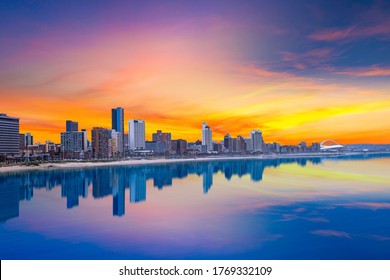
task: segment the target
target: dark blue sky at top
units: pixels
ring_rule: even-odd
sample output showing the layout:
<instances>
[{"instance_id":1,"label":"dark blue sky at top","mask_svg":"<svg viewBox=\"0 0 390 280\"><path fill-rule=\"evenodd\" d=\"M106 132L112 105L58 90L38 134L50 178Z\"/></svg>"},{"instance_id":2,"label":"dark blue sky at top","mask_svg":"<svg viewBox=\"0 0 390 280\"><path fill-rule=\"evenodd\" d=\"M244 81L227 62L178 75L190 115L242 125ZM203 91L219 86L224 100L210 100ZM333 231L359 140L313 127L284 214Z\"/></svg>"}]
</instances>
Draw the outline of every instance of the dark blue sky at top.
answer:
<instances>
[{"instance_id":1,"label":"dark blue sky at top","mask_svg":"<svg viewBox=\"0 0 390 280\"><path fill-rule=\"evenodd\" d=\"M310 75L325 68L341 67L342 69L356 67L388 67L390 63L390 1L284 1L280 0L272 1L101 1L16 1L0 0L0 59L13 54L29 40L39 37L44 38L49 33L58 33L65 41L71 36L69 41L76 40L82 41L91 34L113 30L119 27L123 28L172 26L190 20L195 24L203 18L216 17L228 21L232 26L232 37L241 43L237 52L242 53L246 60L255 62L275 71L294 72ZM349 33L336 39L314 39L316 34L330 31ZM320 50L327 53L322 55L310 55L312 50Z\"/></svg>"}]
</instances>

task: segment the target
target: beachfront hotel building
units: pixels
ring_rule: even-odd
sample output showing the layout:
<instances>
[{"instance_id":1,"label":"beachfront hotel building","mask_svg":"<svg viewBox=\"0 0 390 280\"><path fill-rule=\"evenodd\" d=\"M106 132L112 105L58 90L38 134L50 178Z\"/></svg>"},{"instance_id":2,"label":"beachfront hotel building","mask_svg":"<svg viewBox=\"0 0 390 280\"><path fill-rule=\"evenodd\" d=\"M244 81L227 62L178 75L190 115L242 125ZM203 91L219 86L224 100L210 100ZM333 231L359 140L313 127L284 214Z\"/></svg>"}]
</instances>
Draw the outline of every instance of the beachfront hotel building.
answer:
<instances>
[{"instance_id":1,"label":"beachfront hotel building","mask_svg":"<svg viewBox=\"0 0 390 280\"><path fill-rule=\"evenodd\" d=\"M129 150L140 150L145 149L145 122L142 120L129 120L128 123L128 140Z\"/></svg>"},{"instance_id":2,"label":"beachfront hotel building","mask_svg":"<svg viewBox=\"0 0 390 280\"><path fill-rule=\"evenodd\" d=\"M5 114L0 114L0 155L14 155L19 154L19 119L17 118L10 117Z\"/></svg>"},{"instance_id":3,"label":"beachfront hotel building","mask_svg":"<svg viewBox=\"0 0 390 280\"><path fill-rule=\"evenodd\" d=\"M258 130L253 130L250 135L252 147L252 151L257 152L262 152L263 148L263 144L262 131Z\"/></svg>"},{"instance_id":4,"label":"beachfront hotel building","mask_svg":"<svg viewBox=\"0 0 390 280\"><path fill-rule=\"evenodd\" d=\"M207 152L209 152L213 151L212 135L212 131L210 127L208 126L206 122L203 122L202 125L202 145L208 146L207 147Z\"/></svg>"}]
</instances>

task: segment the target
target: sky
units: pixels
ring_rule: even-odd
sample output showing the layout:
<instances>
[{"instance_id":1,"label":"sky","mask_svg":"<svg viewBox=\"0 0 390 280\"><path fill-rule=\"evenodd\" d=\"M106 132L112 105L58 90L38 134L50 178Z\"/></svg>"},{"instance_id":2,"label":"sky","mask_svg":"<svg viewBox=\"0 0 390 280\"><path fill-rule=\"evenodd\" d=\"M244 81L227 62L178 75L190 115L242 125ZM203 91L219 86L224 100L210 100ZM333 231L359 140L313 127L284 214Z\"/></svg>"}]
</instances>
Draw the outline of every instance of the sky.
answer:
<instances>
[{"instance_id":1,"label":"sky","mask_svg":"<svg viewBox=\"0 0 390 280\"><path fill-rule=\"evenodd\" d=\"M147 140L158 129L172 133L172 139L184 138L190 141L201 139L201 124L206 121L213 131L213 140L221 140L226 133L248 137L252 129L261 129L265 142L279 142L283 144L297 144L301 141L312 142L333 139L342 144L355 143L390 143L390 1L281 1L116 1L32 1L0 0L0 112L20 119L20 133L31 132L37 141L51 140L59 143L60 132L65 131L65 121L69 119L79 123L79 128L91 129L96 126L111 128L111 108L124 107L126 119L145 119Z\"/></svg>"}]
</instances>

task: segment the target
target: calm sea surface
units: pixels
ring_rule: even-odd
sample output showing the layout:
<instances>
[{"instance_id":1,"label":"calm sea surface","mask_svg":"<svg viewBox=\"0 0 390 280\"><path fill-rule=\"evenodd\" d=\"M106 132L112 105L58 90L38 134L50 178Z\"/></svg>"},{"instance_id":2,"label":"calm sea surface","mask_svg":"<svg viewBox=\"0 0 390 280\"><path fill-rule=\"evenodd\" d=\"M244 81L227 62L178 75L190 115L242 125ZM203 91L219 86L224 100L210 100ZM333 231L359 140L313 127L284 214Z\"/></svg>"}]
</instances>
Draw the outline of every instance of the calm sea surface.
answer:
<instances>
[{"instance_id":1,"label":"calm sea surface","mask_svg":"<svg viewBox=\"0 0 390 280\"><path fill-rule=\"evenodd\" d=\"M0 259L390 259L390 157L383 155L332 158L313 158L262 160L238 160L199 162L131 167L127 166L66 170L37 171L0 174Z\"/></svg>"}]
</instances>

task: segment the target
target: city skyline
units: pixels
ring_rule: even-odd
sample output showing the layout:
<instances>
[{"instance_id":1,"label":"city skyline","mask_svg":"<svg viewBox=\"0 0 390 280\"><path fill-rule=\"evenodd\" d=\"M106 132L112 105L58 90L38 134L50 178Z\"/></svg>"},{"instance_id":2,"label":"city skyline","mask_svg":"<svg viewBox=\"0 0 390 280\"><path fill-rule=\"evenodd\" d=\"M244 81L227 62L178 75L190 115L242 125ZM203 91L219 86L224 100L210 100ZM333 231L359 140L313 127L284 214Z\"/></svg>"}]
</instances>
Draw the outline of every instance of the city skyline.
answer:
<instances>
[{"instance_id":1,"label":"city skyline","mask_svg":"<svg viewBox=\"0 0 390 280\"><path fill-rule=\"evenodd\" d=\"M246 134L254 129L261 129L267 141L293 145L301 141L314 142L324 139L335 139L341 143L386 143L390 137L390 98L389 21L390 4L385 1L345 1L334 3L327 1L301 1L297 4L283 1L258 1L252 2L200 1L196 3L169 1L159 5L154 1L115 3L104 1L82 3L11 1L5 0L0 5L1 24L0 37L5 43L0 48L0 82L1 112L20 118L21 133L31 132L38 143L49 139L58 143L64 120L73 119L90 132L94 126L111 127L110 109L119 106L125 110L124 120L139 119L147 121L146 133L147 139L156 130L170 131L177 138L185 138L191 141L200 140L199 123L206 121L213 131L213 138L221 140L227 132L233 136Z\"/></svg>"},{"instance_id":2,"label":"city skyline","mask_svg":"<svg viewBox=\"0 0 390 280\"><path fill-rule=\"evenodd\" d=\"M250 130L236 135L232 134L229 130L225 129L226 133L220 137L211 136L211 143L222 143L226 140L226 136L233 138L241 138L249 140L253 137L253 133L259 133L263 143L267 142L270 143L277 143L285 145L295 145L299 144L303 141L312 142L306 139L312 139L313 143L325 141L333 141L338 145L338 141L336 142L332 139L319 139L315 137L308 137L301 139L296 142L290 143L291 142L285 143L271 137L274 140L270 141L263 140L262 129L248 128ZM59 133L59 138L58 142L52 140L46 137L47 134L42 134L43 139L42 141L36 140L35 142L35 133L30 131L24 131L20 128L20 135L27 135L24 137L30 137L34 139L33 143L31 139L28 145L33 145L36 143L43 143L47 142L56 143L61 143L61 135L66 132L67 132L69 120L66 120L65 129L62 129ZM211 132L211 128L207 124L207 122L203 121L198 128L200 131L198 136L190 140L186 138L186 135L180 134L182 137L190 142L194 142L198 141L202 142L203 136L204 126L207 125L207 127ZM162 129L157 129L154 131L150 131L144 128L145 133L145 137L144 141L154 141L155 134L160 132L161 134ZM118 133L115 129L97 124L93 124L90 130L84 128L80 130L73 130L76 132L88 131L92 132L95 128L99 128ZM124 127L127 128L129 127L131 121L140 121L146 124L146 120L139 120L131 119L127 120L124 117L123 121L127 123ZM390 143L385 141L382 143L367 142L347 143L342 144L388 144ZM0 113L8 117L17 119L21 122L22 121L19 117L11 116L5 113ZM127 139L129 134L129 129L124 129L123 135L127 135ZM87 140L92 142L92 135L87 133ZM75 124L78 126L78 122L69 121ZM175 138L181 140L182 138L173 136ZM124 109L119 107L112 110L120 108L122 110ZM114 122L111 118L110 123ZM169 134L173 134L170 131Z\"/></svg>"}]
</instances>

